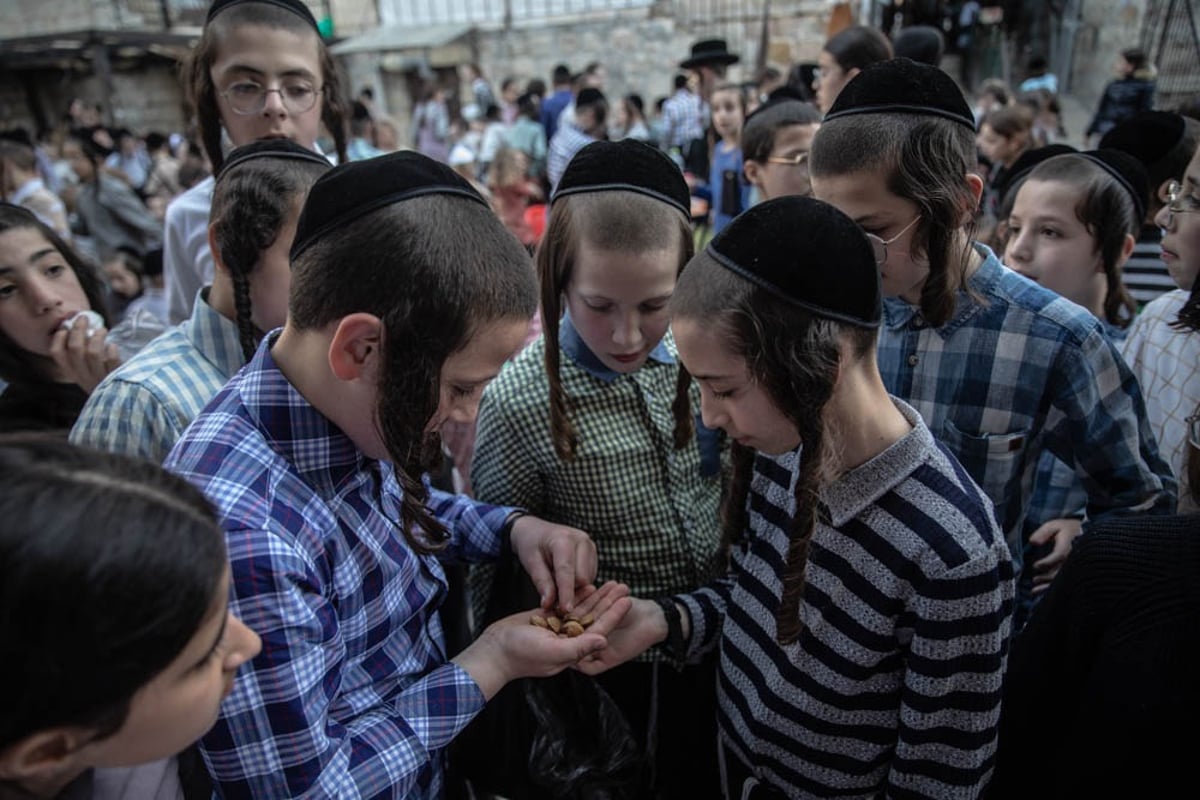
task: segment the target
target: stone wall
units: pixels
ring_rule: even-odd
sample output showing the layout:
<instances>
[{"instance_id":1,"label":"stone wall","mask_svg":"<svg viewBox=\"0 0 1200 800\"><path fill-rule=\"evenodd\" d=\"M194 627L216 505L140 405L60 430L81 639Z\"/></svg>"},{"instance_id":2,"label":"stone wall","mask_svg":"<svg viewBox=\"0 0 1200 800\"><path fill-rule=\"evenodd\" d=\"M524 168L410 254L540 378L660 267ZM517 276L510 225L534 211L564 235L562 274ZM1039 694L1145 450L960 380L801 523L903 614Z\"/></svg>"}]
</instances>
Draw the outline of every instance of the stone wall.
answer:
<instances>
[{"instance_id":1,"label":"stone wall","mask_svg":"<svg viewBox=\"0 0 1200 800\"><path fill-rule=\"evenodd\" d=\"M1081 20L1075 36L1073 67L1067 90L1088 107L1094 108L1107 83L1115 77L1115 62L1121 50L1139 45L1142 22L1147 0L1088 0L1081 4Z\"/></svg>"}]
</instances>

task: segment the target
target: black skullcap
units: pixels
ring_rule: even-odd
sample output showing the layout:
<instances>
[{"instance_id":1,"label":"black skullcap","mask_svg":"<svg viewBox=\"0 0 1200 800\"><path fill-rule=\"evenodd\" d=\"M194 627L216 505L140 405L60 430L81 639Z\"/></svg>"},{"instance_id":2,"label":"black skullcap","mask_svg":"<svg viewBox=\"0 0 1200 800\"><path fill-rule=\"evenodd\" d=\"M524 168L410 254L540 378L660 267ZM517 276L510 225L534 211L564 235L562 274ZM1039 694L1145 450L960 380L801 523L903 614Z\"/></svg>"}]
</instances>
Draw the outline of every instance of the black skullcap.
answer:
<instances>
[{"instance_id":1,"label":"black skullcap","mask_svg":"<svg viewBox=\"0 0 1200 800\"><path fill-rule=\"evenodd\" d=\"M895 58L867 66L842 89L824 119L828 121L845 116L870 113L925 115L942 117L975 130L974 116L961 91L947 73L934 66L918 63L906 58Z\"/></svg>"},{"instance_id":2,"label":"black skullcap","mask_svg":"<svg viewBox=\"0 0 1200 800\"><path fill-rule=\"evenodd\" d=\"M1153 110L1142 112L1117 124L1102 137L1099 143L1100 149L1112 149L1122 151L1136 158L1148 169L1164 158L1169 151L1176 146L1185 135L1186 125L1184 118L1178 113Z\"/></svg>"},{"instance_id":3,"label":"black skullcap","mask_svg":"<svg viewBox=\"0 0 1200 800\"><path fill-rule=\"evenodd\" d=\"M575 104L577 108L581 108L598 103L607 102L604 94L598 89L594 87L586 87L579 92L576 98Z\"/></svg>"},{"instance_id":4,"label":"black skullcap","mask_svg":"<svg viewBox=\"0 0 1200 800\"><path fill-rule=\"evenodd\" d=\"M759 203L739 215L710 242L706 250L718 263L773 294L818 316L865 328L878 328L881 318L881 291L879 271L872 246L859 226L832 205L811 198L786 196Z\"/></svg>"},{"instance_id":5,"label":"black skullcap","mask_svg":"<svg viewBox=\"0 0 1200 800\"><path fill-rule=\"evenodd\" d=\"M1033 168L1042 162L1056 156L1077 153L1077 149L1069 145L1061 143L1053 143L1045 146L1024 151L1009 168L1002 173L993 187L998 197L1004 198L1011 187L1015 186L1031 172Z\"/></svg>"},{"instance_id":6,"label":"black skullcap","mask_svg":"<svg viewBox=\"0 0 1200 800\"><path fill-rule=\"evenodd\" d=\"M631 139L616 142L598 141L588 144L573 157L562 175L551 202L572 194L606 191L631 191L668 203L690 218L690 192L679 168L667 155L654 146Z\"/></svg>"},{"instance_id":7,"label":"black skullcap","mask_svg":"<svg viewBox=\"0 0 1200 800\"><path fill-rule=\"evenodd\" d=\"M1150 186L1150 182L1145 168L1138 159L1127 153L1114 149L1099 149L1079 154L1099 166L1120 183L1133 200L1139 224L1145 217Z\"/></svg>"},{"instance_id":8,"label":"black skullcap","mask_svg":"<svg viewBox=\"0 0 1200 800\"><path fill-rule=\"evenodd\" d=\"M32 149L36 146L27 129L20 127L0 131L0 140L12 142Z\"/></svg>"},{"instance_id":9,"label":"black skullcap","mask_svg":"<svg viewBox=\"0 0 1200 800\"><path fill-rule=\"evenodd\" d=\"M206 18L205 25L210 24L217 14L232 7L250 2L271 5L291 12L295 14L311 26L319 35L320 33L317 21L308 7L302 0L214 0L210 6Z\"/></svg>"},{"instance_id":10,"label":"black skullcap","mask_svg":"<svg viewBox=\"0 0 1200 800\"><path fill-rule=\"evenodd\" d=\"M343 226L382 207L432 194L445 194L462 196L488 207L486 202L467 181L448 166L414 151L398 151L373 158L346 163L333 168L314 183L301 212L290 254L293 260L312 244L332 230Z\"/></svg>"},{"instance_id":11,"label":"black skullcap","mask_svg":"<svg viewBox=\"0 0 1200 800\"><path fill-rule=\"evenodd\" d=\"M232 150L215 176L218 181L231 169L250 160L265 157L306 161L322 165L328 168L332 166L325 157L297 143L287 139L266 139L255 141Z\"/></svg>"}]
</instances>

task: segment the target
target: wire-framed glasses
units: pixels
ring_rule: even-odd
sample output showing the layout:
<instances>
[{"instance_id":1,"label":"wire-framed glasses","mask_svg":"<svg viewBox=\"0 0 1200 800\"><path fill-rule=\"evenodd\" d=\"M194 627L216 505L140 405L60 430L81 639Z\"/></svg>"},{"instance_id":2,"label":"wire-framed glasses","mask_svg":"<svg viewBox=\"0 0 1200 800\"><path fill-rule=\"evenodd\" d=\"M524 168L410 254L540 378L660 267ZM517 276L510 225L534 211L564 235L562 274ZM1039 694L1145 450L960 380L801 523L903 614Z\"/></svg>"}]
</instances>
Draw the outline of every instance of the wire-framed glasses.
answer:
<instances>
[{"instance_id":1,"label":"wire-framed glasses","mask_svg":"<svg viewBox=\"0 0 1200 800\"><path fill-rule=\"evenodd\" d=\"M809 151L803 151L791 156L770 156L764 160L768 163L787 165L803 168L804 173L808 174L808 165Z\"/></svg>"},{"instance_id":2,"label":"wire-framed glasses","mask_svg":"<svg viewBox=\"0 0 1200 800\"><path fill-rule=\"evenodd\" d=\"M300 114L311 110L315 105L321 90L310 81L302 78L290 77L283 80L278 88L267 88L255 81L243 80L234 83L220 93L234 112L240 115L251 115L260 113L265 109L267 95L273 92L277 93L285 109L292 114Z\"/></svg>"},{"instance_id":3,"label":"wire-framed glasses","mask_svg":"<svg viewBox=\"0 0 1200 800\"><path fill-rule=\"evenodd\" d=\"M874 234L870 233L865 233L873 248L877 265L883 265L887 260L888 246L894 243L917 223L920 219L922 215L918 214L912 221L891 238L885 240Z\"/></svg>"},{"instance_id":4,"label":"wire-framed glasses","mask_svg":"<svg viewBox=\"0 0 1200 800\"><path fill-rule=\"evenodd\" d=\"M1193 195L1184 193L1182 184L1178 181L1171 181L1167 188L1168 202L1166 207L1167 213L1167 226L1171 227L1175 221L1174 217L1178 214L1200 212L1200 203Z\"/></svg>"}]
</instances>

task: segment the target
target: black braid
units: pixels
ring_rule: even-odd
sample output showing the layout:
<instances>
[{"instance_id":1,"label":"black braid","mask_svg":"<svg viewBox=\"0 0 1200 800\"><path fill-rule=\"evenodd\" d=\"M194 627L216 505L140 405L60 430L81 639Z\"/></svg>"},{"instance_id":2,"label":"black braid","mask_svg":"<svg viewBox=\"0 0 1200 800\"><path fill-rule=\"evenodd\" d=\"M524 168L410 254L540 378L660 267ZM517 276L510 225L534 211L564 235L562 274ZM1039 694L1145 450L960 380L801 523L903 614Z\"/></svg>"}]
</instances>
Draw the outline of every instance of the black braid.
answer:
<instances>
[{"instance_id":1,"label":"black braid","mask_svg":"<svg viewBox=\"0 0 1200 800\"><path fill-rule=\"evenodd\" d=\"M236 318L240 342L244 357L247 362L251 359L256 349L260 334L252 320L248 277L240 269L231 267L230 272L233 283Z\"/></svg>"}]
</instances>

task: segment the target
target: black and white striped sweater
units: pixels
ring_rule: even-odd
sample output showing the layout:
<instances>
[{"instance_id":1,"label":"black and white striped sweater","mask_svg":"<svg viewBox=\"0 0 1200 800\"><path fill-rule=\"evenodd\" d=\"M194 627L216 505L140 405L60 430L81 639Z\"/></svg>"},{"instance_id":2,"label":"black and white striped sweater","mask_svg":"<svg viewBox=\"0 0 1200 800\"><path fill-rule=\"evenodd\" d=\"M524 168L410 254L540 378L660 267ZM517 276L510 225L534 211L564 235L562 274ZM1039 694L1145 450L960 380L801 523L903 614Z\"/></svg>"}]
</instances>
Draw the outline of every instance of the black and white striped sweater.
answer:
<instances>
[{"instance_id":1,"label":"black and white striped sweater","mask_svg":"<svg viewBox=\"0 0 1200 800\"><path fill-rule=\"evenodd\" d=\"M719 716L722 744L763 782L791 797L976 797L984 790L993 765L1013 592L1013 564L990 503L949 452L936 443L917 413L903 402L895 401L914 428L885 452L821 490L827 519L814 530L807 567L800 640L786 647L777 644L775 616L780 596L799 453L774 458L758 455L749 502L749 529L724 579L678 599L687 606L692 622L689 659L720 646Z\"/></svg>"}]
</instances>

